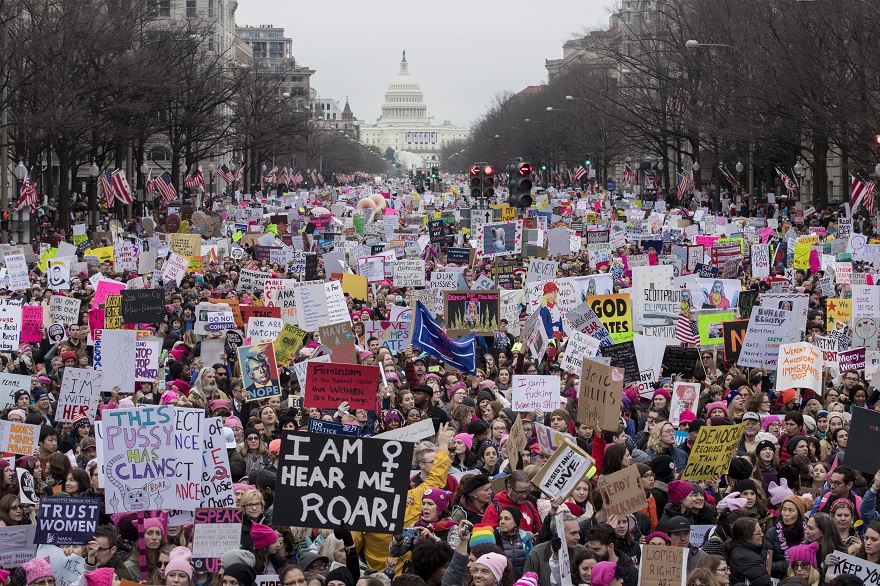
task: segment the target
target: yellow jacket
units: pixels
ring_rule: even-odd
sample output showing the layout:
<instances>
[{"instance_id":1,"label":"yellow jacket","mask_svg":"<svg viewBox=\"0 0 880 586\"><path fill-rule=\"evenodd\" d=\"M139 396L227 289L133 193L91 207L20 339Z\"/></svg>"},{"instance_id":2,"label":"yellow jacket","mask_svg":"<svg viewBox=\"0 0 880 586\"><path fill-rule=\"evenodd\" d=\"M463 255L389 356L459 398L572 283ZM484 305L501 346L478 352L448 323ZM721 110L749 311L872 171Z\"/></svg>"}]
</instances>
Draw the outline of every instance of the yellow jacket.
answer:
<instances>
[{"instance_id":1,"label":"yellow jacket","mask_svg":"<svg viewBox=\"0 0 880 586\"><path fill-rule=\"evenodd\" d=\"M405 508L404 527L408 527L417 522L421 514L422 495L430 488L441 488L445 487L450 466L450 460L448 452L441 449L437 453L432 467L428 477L422 484L408 491L407 496L413 498L413 503ZM368 566L377 571L384 571L386 567L386 560L389 556L389 546L393 536L389 534L358 532L352 532L355 544L358 550L363 552ZM396 570L396 575L400 574L405 561L409 559L410 553L399 558Z\"/></svg>"}]
</instances>

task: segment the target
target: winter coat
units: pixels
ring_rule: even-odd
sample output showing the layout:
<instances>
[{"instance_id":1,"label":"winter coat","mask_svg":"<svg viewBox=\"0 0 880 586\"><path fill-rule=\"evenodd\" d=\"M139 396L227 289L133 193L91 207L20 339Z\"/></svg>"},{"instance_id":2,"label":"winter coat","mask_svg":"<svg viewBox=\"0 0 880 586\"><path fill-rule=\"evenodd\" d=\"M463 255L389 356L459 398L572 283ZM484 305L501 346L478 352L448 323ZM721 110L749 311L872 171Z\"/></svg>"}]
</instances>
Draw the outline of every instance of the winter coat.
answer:
<instances>
[{"instance_id":1,"label":"winter coat","mask_svg":"<svg viewBox=\"0 0 880 586\"><path fill-rule=\"evenodd\" d=\"M728 560L731 574L730 578L731 584L747 583L751 586L770 586L771 578L766 568L766 556L764 546L758 546L742 541L734 541Z\"/></svg>"},{"instance_id":2,"label":"winter coat","mask_svg":"<svg viewBox=\"0 0 880 586\"><path fill-rule=\"evenodd\" d=\"M541 523L537 509L531 501L527 500L517 506L509 497L507 491L503 491L496 496L495 503L490 503L485 512L482 518L482 524L497 528L501 509L511 506L518 508L524 514L519 528L536 534L540 531Z\"/></svg>"},{"instance_id":3,"label":"winter coat","mask_svg":"<svg viewBox=\"0 0 880 586\"><path fill-rule=\"evenodd\" d=\"M773 552L773 557L771 569L771 576L777 578L785 578L789 564L786 554L786 550L783 550L778 528L775 522L767 531L765 537L765 546ZM793 547L802 544L806 542L806 535L800 522L797 522L797 529L789 529L783 528L787 548Z\"/></svg>"},{"instance_id":4,"label":"winter coat","mask_svg":"<svg viewBox=\"0 0 880 586\"><path fill-rule=\"evenodd\" d=\"M496 527L496 540L502 547L506 556L514 568L517 579L522 576L524 567L527 559L533 547L533 543L530 534L522 529L518 529L518 536L503 535Z\"/></svg>"},{"instance_id":5,"label":"winter coat","mask_svg":"<svg viewBox=\"0 0 880 586\"><path fill-rule=\"evenodd\" d=\"M699 511L687 512L682 512L679 506L674 505L667 503L660 518L658 526L662 527L666 521L675 516L682 516L689 520L692 525L712 525L716 523L718 517L716 507L707 503Z\"/></svg>"}]
</instances>

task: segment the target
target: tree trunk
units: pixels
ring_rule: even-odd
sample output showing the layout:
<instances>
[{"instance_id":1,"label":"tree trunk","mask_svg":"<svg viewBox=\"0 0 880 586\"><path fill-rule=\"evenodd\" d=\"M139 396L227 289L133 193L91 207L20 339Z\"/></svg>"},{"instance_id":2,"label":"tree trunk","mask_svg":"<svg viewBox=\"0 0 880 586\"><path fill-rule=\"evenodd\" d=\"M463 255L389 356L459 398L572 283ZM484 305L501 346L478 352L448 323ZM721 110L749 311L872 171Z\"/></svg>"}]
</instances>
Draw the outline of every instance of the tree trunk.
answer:
<instances>
[{"instance_id":1,"label":"tree trunk","mask_svg":"<svg viewBox=\"0 0 880 586\"><path fill-rule=\"evenodd\" d=\"M816 134L813 141L814 145L815 157L813 169L814 201L816 208L820 210L826 208L828 204L828 173L827 168L828 138L823 134Z\"/></svg>"}]
</instances>

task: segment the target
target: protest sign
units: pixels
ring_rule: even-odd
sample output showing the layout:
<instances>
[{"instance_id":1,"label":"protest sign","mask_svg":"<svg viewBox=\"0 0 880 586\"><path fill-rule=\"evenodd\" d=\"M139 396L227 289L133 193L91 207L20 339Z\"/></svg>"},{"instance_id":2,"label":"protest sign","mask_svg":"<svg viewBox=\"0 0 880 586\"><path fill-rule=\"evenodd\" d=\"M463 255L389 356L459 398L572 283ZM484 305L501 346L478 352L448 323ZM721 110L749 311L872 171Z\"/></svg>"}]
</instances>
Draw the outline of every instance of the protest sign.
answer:
<instances>
[{"instance_id":1,"label":"protest sign","mask_svg":"<svg viewBox=\"0 0 880 586\"><path fill-rule=\"evenodd\" d=\"M243 385L247 393L247 401L253 401L260 400L268 397L281 395L281 392L273 342L239 347L237 350L242 370Z\"/></svg>"},{"instance_id":2,"label":"protest sign","mask_svg":"<svg viewBox=\"0 0 880 586\"><path fill-rule=\"evenodd\" d=\"M846 553L839 550L832 552L839 561L837 565L828 565L826 572L826 584L833 583L832 579L836 576L843 575L853 576L859 579L867 586L876 586L880 585L880 564L875 564Z\"/></svg>"},{"instance_id":3,"label":"protest sign","mask_svg":"<svg viewBox=\"0 0 880 586\"><path fill-rule=\"evenodd\" d=\"M159 377L159 361L162 350L162 340L155 337L139 337L136 342L135 377L135 382L155 382ZM203 340L203 358L205 358Z\"/></svg>"},{"instance_id":4,"label":"protest sign","mask_svg":"<svg viewBox=\"0 0 880 586\"><path fill-rule=\"evenodd\" d=\"M714 476L727 473L731 461L735 454L736 449L745 429L745 423L734 425L706 426L700 428L686 466L681 476L681 480L695 481L712 479Z\"/></svg>"},{"instance_id":5,"label":"protest sign","mask_svg":"<svg viewBox=\"0 0 880 586\"><path fill-rule=\"evenodd\" d=\"M841 373L851 370L862 371L865 369L866 353L866 348L857 348L838 352L838 368Z\"/></svg>"},{"instance_id":6,"label":"protest sign","mask_svg":"<svg viewBox=\"0 0 880 586\"><path fill-rule=\"evenodd\" d=\"M167 509L194 511L201 501L200 491L203 462L202 422L204 418L204 410L179 408L168 405L141 405L135 409L122 409L106 410L102 413L100 461L105 462L104 473L105 506L107 514Z\"/></svg>"},{"instance_id":7,"label":"protest sign","mask_svg":"<svg viewBox=\"0 0 880 586\"><path fill-rule=\"evenodd\" d=\"M595 468L592 459L578 447L563 440L547 462L531 481L535 486L551 499L558 498L565 499L582 479L588 475L591 469L595 475Z\"/></svg>"},{"instance_id":8,"label":"protest sign","mask_svg":"<svg viewBox=\"0 0 880 586\"><path fill-rule=\"evenodd\" d=\"M174 252L170 252L168 258L164 261L161 275L162 281L175 281L179 287L184 277L186 276L190 261L188 256L181 255Z\"/></svg>"},{"instance_id":9,"label":"protest sign","mask_svg":"<svg viewBox=\"0 0 880 586\"><path fill-rule=\"evenodd\" d=\"M40 426L3 420L0 420L0 452L6 452L17 455L31 455L37 451L40 430Z\"/></svg>"},{"instance_id":10,"label":"protest sign","mask_svg":"<svg viewBox=\"0 0 880 586\"><path fill-rule=\"evenodd\" d=\"M568 546L560 548L558 553L559 563L559 586L573 586L572 575L572 566ZM556 528L556 538L560 539L562 543L567 543L568 537L566 533L566 511L561 507L554 517Z\"/></svg>"},{"instance_id":11,"label":"protest sign","mask_svg":"<svg viewBox=\"0 0 880 586\"><path fill-rule=\"evenodd\" d=\"M104 318L103 329L108 330L118 330L123 329L122 304L122 295L106 295L104 305Z\"/></svg>"},{"instance_id":12,"label":"protest sign","mask_svg":"<svg viewBox=\"0 0 880 586\"><path fill-rule=\"evenodd\" d=\"M0 303L0 331L0 351L5 352L18 352L22 318L22 309L21 300L17 301L9 299L2 299Z\"/></svg>"},{"instance_id":13,"label":"protest sign","mask_svg":"<svg viewBox=\"0 0 880 586\"><path fill-rule=\"evenodd\" d=\"M73 553L69 556L65 555L64 550L54 545L42 544L37 548L37 557L49 557L50 565L55 576L55 581L57 586L76 586L81 583L82 576L85 572L85 559L77 554Z\"/></svg>"},{"instance_id":14,"label":"protest sign","mask_svg":"<svg viewBox=\"0 0 880 586\"><path fill-rule=\"evenodd\" d=\"M121 291L122 299L122 320L124 324L135 324L139 323L148 324L161 322L166 312L164 292L162 289L142 289L130 290Z\"/></svg>"},{"instance_id":15,"label":"protest sign","mask_svg":"<svg viewBox=\"0 0 880 586\"><path fill-rule=\"evenodd\" d=\"M176 253L187 257L200 256L201 250L201 237L199 234L177 233L171 233L171 249Z\"/></svg>"},{"instance_id":16,"label":"protest sign","mask_svg":"<svg viewBox=\"0 0 880 586\"><path fill-rule=\"evenodd\" d=\"M596 425L603 429L608 430L616 429L618 425L624 374L622 369L603 365L589 359L584 359L580 382L577 421L585 424Z\"/></svg>"},{"instance_id":17,"label":"protest sign","mask_svg":"<svg viewBox=\"0 0 880 586\"><path fill-rule=\"evenodd\" d=\"M275 355L277 364L285 367L289 365L301 347L308 333L293 324L285 323L274 342Z\"/></svg>"},{"instance_id":18,"label":"protest sign","mask_svg":"<svg viewBox=\"0 0 880 586\"><path fill-rule=\"evenodd\" d=\"M793 320L794 312L790 311L757 306L753 308L752 313L744 339L737 364L748 367L776 369L778 354L778 348L781 343L792 343L800 340L800 334Z\"/></svg>"},{"instance_id":19,"label":"protest sign","mask_svg":"<svg viewBox=\"0 0 880 586\"><path fill-rule=\"evenodd\" d=\"M752 276L756 278L764 278L769 277L770 264L770 246L767 244L756 244L751 246L751 258Z\"/></svg>"},{"instance_id":20,"label":"protest sign","mask_svg":"<svg viewBox=\"0 0 880 586\"><path fill-rule=\"evenodd\" d=\"M319 338L322 344L326 345L332 352L332 362L337 363L354 364L358 363L354 337L351 326L345 323L333 324L319 327Z\"/></svg>"},{"instance_id":21,"label":"protest sign","mask_svg":"<svg viewBox=\"0 0 880 586\"><path fill-rule=\"evenodd\" d=\"M380 346L386 347L394 353L399 353L404 352L410 346L411 332L412 327L411 322L369 321L363 322L365 330L365 339L375 337L379 340Z\"/></svg>"},{"instance_id":22,"label":"protest sign","mask_svg":"<svg viewBox=\"0 0 880 586\"><path fill-rule=\"evenodd\" d=\"M880 468L880 451L876 448L878 439L880 439L880 412L862 408L853 408L849 431L849 439L847 443L846 458L846 466L861 471L873 474Z\"/></svg>"},{"instance_id":23,"label":"protest sign","mask_svg":"<svg viewBox=\"0 0 880 586\"><path fill-rule=\"evenodd\" d=\"M40 500L34 544L53 544L58 546L87 544L94 539L100 512L100 498L54 496L50 498L44 498Z\"/></svg>"},{"instance_id":24,"label":"protest sign","mask_svg":"<svg viewBox=\"0 0 880 586\"><path fill-rule=\"evenodd\" d=\"M34 541L36 529L36 525L18 525L20 526L4 527L0 528L0 542L3 546L0 550L0 566L8 570L19 567L24 563L32 560L35 554L36 548Z\"/></svg>"},{"instance_id":25,"label":"protest sign","mask_svg":"<svg viewBox=\"0 0 880 586\"><path fill-rule=\"evenodd\" d=\"M322 409L337 409L342 402L347 401L350 409L374 409L378 384L380 378L379 367L373 366L350 364L310 363L307 369L306 383L304 397L304 406Z\"/></svg>"},{"instance_id":26,"label":"protest sign","mask_svg":"<svg viewBox=\"0 0 880 586\"><path fill-rule=\"evenodd\" d=\"M52 290L57 291L70 291L70 286L71 260L69 256L65 258L56 258L48 260L46 273L47 283Z\"/></svg>"},{"instance_id":27,"label":"protest sign","mask_svg":"<svg viewBox=\"0 0 880 586\"><path fill-rule=\"evenodd\" d=\"M571 374L578 374L581 370L584 358L596 356L600 349L600 342L593 337L575 330L571 332L561 365L563 370Z\"/></svg>"},{"instance_id":28,"label":"protest sign","mask_svg":"<svg viewBox=\"0 0 880 586\"><path fill-rule=\"evenodd\" d=\"M473 291L444 291L444 311L448 324L447 333L451 336L463 336L473 333L486 336L492 336L494 331L499 329L498 325L500 305L500 294L498 289L477 292Z\"/></svg>"},{"instance_id":29,"label":"protest sign","mask_svg":"<svg viewBox=\"0 0 880 586\"><path fill-rule=\"evenodd\" d=\"M631 466L608 475L599 475L597 487L602 497L603 505L603 510L607 511L609 516L624 516L648 506L644 490L641 484L641 477L637 467Z\"/></svg>"},{"instance_id":30,"label":"protest sign","mask_svg":"<svg viewBox=\"0 0 880 586\"><path fill-rule=\"evenodd\" d=\"M382 439L412 442L419 441L434 436L435 431L432 419L428 418L415 423L392 430L386 431L373 437Z\"/></svg>"},{"instance_id":31,"label":"protest sign","mask_svg":"<svg viewBox=\"0 0 880 586\"><path fill-rule=\"evenodd\" d=\"M739 320L727 321L722 324L723 329L724 349L724 359L735 363L738 359L743 343L749 320Z\"/></svg>"},{"instance_id":32,"label":"protest sign","mask_svg":"<svg viewBox=\"0 0 880 586\"><path fill-rule=\"evenodd\" d=\"M642 548L642 554L639 566L639 573L638 582L639 586L684 586L686 582L688 558L690 553L690 548L660 545L652 545L644 544Z\"/></svg>"},{"instance_id":33,"label":"protest sign","mask_svg":"<svg viewBox=\"0 0 880 586\"><path fill-rule=\"evenodd\" d=\"M588 335L599 341L600 347L610 346L615 343L609 332L588 303L584 302L565 314L565 318L563 324L565 331L570 337L575 330Z\"/></svg>"},{"instance_id":34,"label":"protest sign","mask_svg":"<svg viewBox=\"0 0 880 586\"><path fill-rule=\"evenodd\" d=\"M251 344L258 344L266 342L273 342L279 335L284 325L282 318L260 317L249 317L247 323L246 335L251 338Z\"/></svg>"},{"instance_id":35,"label":"protest sign","mask_svg":"<svg viewBox=\"0 0 880 586\"><path fill-rule=\"evenodd\" d=\"M341 423L310 418L307 431L310 433L322 433L334 435L343 435L353 437L359 437L361 434L361 428L359 424L355 423Z\"/></svg>"},{"instance_id":36,"label":"protest sign","mask_svg":"<svg viewBox=\"0 0 880 586\"><path fill-rule=\"evenodd\" d=\"M9 286L10 290L15 291L30 289L31 286L29 276L28 266L24 254L20 253L14 254L5 254L4 256L9 282Z\"/></svg>"},{"instance_id":37,"label":"protest sign","mask_svg":"<svg viewBox=\"0 0 880 586\"><path fill-rule=\"evenodd\" d=\"M818 393L820 392L822 380L822 356L818 348L812 344L804 342L789 344L780 344L777 364L776 385L776 391L792 388L809 388Z\"/></svg>"},{"instance_id":38,"label":"protest sign","mask_svg":"<svg viewBox=\"0 0 880 586\"><path fill-rule=\"evenodd\" d=\"M201 497L200 506L208 508L234 508L236 503L230 474L229 457L227 452L222 419L218 417L204 418L202 425L203 432L204 467L201 477Z\"/></svg>"},{"instance_id":39,"label":"protest sign","mask_svg":"<svg viewBox=\"0 0 880 586\"><path fill-rule=\"evenodd\" d=\"M7 373L0 373L0 403L3 409L14 407L14 396L17 391L22 390L29 392L31 389L31 378L27 375L19 375Z\"/></svg>"},{"instance_id":40,"label":"protest sign","mask_svg":"<svg viewBox=\"0 0 880 586\"><path fill-rule=\"evenodd\" d=\"M402 532L413 449L413 443L370 438L354 438L324 434L283 433L278 464L278 480L276 488L276 502L300 503L301 506L276 508L273 518L273 524L323 528L335 528L343 525L352 531L362 531L393 534Z\"/></svg>"},{"instance_id":41,"label":"protest sign","mask_svg":"<svg viewBox=\"0 0 880 586\"><path fill-rule=\"evenodd\" d=\"M735 312L731 310L698 310L696 314L699 336L699 342L701 347L712 346L720 346L724 344L723 333L723 323L735 319Z\"/></svg>"},{"instance_id":42,"label":"protest sign","mask_svg":"<svg viewBox=\"0 0 880 586\"><path fill-rule=\"evenodd\" d=\"M101 381L101 391L110 393L114 387L119 387L119 393L133 394L135 390L135 368L137 352L136 345L137 332L130 330L117 330L103 329L100 334L100 353L96 339L95 358L95 370L101 370L103 374Z\"/></svg>"},{"instance_id":43,"label":"protest sign","mask_svg":"<svg viewBox=\"0 0 880 586\"><path fill-rule=\"evenodd\" d=\"M634 343L631 339L630 341L607 346L601 349L601 355L610 359L610 365L620 368L623 372L625 385L638 381L640 377L639 372L639 365Z\"/></svg>"},{"instance_id":44,"label":"protest sign","mask_svg":"<svg viewBox=\"0 0 880 586\"><path fill-rule=\"evenodd\" d=\"M44 306L34 306L26 305L22 307L22 329L20 339L20 343L29 343L40 342L42 339L42 329L44 325ZM0 391L0 396L2 396L2 391Z\"/></svg>"},{"instance_id":45,"label":"protest sign","mask_svg":"<svg viewBox=\"0 0 880 586\"><path fill-rule=\"evenodd\" d=\"M197 508L194 513L193 539L192 548L193 567L197 570L210 572L219 569L219 559L225 553L239 548L241 544L243 513L242 509L226 508Z\"/></svg>"},{"instance_id":46,"label":"protest sign","mask_svg":"<svg viewBox=\"0 0 880 586\"><path fill-rule=\"evenodd\" d=\"M680 418L683 412L687 411L696 414L698 401L700 393L700 384L689 382L676 382L673 387L672 399L670 407L670 413L669 420L676 428L680 423Z\"/></svg>"},{"instance_id":47,"label":"protest sign","mask_svg":"<svg viewBox=\"0 0 880 586\"><path fill-rule=\"evenodd\" d=\"M16 468L15 471L17 475L19 486L19 497L23 504L35 505L39 497L36 492L36 487L33 474L25 468Z\"/></svg>"},{"instance_id":48,"label":"protest sign","mask_svg":"<svg viewBox=\"0 0 880 586\"><path fill-rule=\"evenodd\" d=\"M246 269L242 269L237 286L238 291L255 293L256 292L261 292L265 287L265 281L270 275L261 271ZM187 266L189 264L187 260Z\"/></svg>"},{"instance_id":49,"label":"protest sign","mask_svg":"<svg viewBox=\"0 0 880 586\"><path fill-rule=\"evenodd\" d=\"M125 290L126 285L123 283L111 280L100 280L95 289L95 293L92 304L92 307L101 307L104 305L106 297L109 295L120 295L121 291ZM60 321L53 318L50 304L50 321Z\"/></svg>"},{"instance_id":50,"label":"protest sign","mask_svg":"<svg viewBox=\"0 0 880 586\"><path fill-rule=\"evenodd\" d=\"M425 287L425 261L421 259L398 259L393 266L393 283L395 287Z\"/></svg>"},{"instance_id":51,"label":"protest sign","mask_svg":"<svg viewBox=\"0 0 880 586\"><path fill-rule=\"evenodd\" d=\"M560 377L556 376L528 375L514 375L512 380L511 395L512 410L516 412L531 412L538 408L547 413L561 407L560 393Z\"/></svg>"},{"instance_id":52,"label":"protest sign","mask_svg":"<svg viewBox=\"0 0 880 586\"><path fill-rule=\"evenodd\" d=\"M631 301L630 295L624 294L616 295L602 295L590 297L586 300L593 311L608 331L616 344L631 341L633 336L633 325Z\"/></svg>"},{"instance_id":53,"label":"protest sign","mask_svg":"<svg viewBox=\"0 0 880 586\"><path fill-rule=\"evenodd\" d=\"M55 415L55 421L60 422L72 422L75 416L81 414L87 417L91 421L95 421L100 400L102 372L88 369L72 368L65 368Z\"/></svg>"}]
</instances>

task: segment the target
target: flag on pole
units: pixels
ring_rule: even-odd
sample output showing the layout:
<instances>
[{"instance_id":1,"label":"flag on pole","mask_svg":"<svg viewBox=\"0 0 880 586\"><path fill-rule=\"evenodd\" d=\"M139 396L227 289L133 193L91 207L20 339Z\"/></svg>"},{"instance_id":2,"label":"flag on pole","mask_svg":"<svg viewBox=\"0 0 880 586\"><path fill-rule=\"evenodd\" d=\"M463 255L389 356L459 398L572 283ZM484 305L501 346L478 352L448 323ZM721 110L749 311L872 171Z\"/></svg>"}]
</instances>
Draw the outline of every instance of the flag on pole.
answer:
<instances>
[{"instance_id":1,"label":"flag on pole","mask_svg":"<svg viewBox=\"0 0 880 586\"><path fill-rule=\"evenodd\" d=\"M695 187L693 179L679 172L678 175L678 185L677 194L679 199L683 199L687 194L694 192Z\"/></svg>"},{"instance_id":2,"label":"flag on pole","mask_svg":"<svg viewBox=\"0 0 880 586\"><path fill-rule=\"evenodd\" d=\"M36 182L32 178L31 172L28 172L21 186L19 198L16 205L15 210L18 211L26 207L28 207L31 213L35 213L38 200L38 192Z\"/></svg>"},{"instance_id":3,"label":"flag on pole","mask_svg":"<svg viewBox=\"0 0 880 586\"><path fill-rule=\"evenodd\" d=\"M722 163L720 163L719 168L727 181L731 187L734 191L738 191L742 188L740 184L733 173Z\"/></svg>"},{"instance_id":4,"label":"flag on pole","mask_svg":"<svg viewBox=\"0 0 880 586\"><path fill-rule=\"evenodd\" d=\"M113 173L112 182L115 199L116 198L124 204L130 204L133 202L132 191L123 169L118 169Z\"/></svg>"},{"instance_id":5,"label":"flag on pole","mask_svg":"<svg viewBox=\"0 0 880 586\"><path fill-rule=\"evenodd\" d=\"M476 347L474 334L458 339L449 338L443 329L421 302L417 300L413 322L412 339L411 343L413 347L427 353L448 364L464 372L474 374L476 370Z\"/></svg>"},{"instance_id":6,"label":"flag on pole","mask_svg":"<svg viewBox=\"0 0 880 586\"><path fill-rule=\"evenodd\" d=\"M227 185L231 185L236 179L235 174L231 172L226 164L222 164L215 170L214 175L219 176Z\"/></svg>"},{"instance_id":7,"label":"flag on pole","mask_svg":"<svg viewBox=\"0 0 880 586\"><path fill-rule=\"evenodd\" d=\"M262 179L262 183L267 184L273 184L276 182L277 166L271 169Z\"/></svg>"},{"instance_id":8,"label":"flag on pole","mask_svg":"<svg viewBox=\"0 0 880 586\"><path fill-rule=\"evenodd\" d=\"M661 189L662 185L661 179L655 171L651 170L646 170L645 173L646 177L651 184L653 189Z\"/></svg>"},{"instance_id":9,"label":"flag on pole","mask_svg":"<svg viewBox=\"0 0 880 586\"><path fill-rule=\"evenodd\" d=\"M777 166L775 169L778 176L781 181L785 187L787 191L788 197L793 199L798 195L799 191L799 187L798 183L784 172Z\"/></svg>"},{"instance_id":10,"label":"flag on pole","mask_svg":"<svg viewBox=\"0 0 880 586\"><path fill-rule=\"evenodd\" d=\"M154 184L155 189L161 196L163 200L167 203L171 202L177 198L177 194L172 181L170 173L168 171L164 171L160 176L155 179Z\"/></svg>"},{"instance_id":11,"label":"flag on pole","mask_svg":"<svg viewBox=\"0 0 880 586\"><path fill-rule=\"evenodd\" d=\"M699 341L699 333L697 327L697 323L689 318L687 313L680 314L676 325L675 334L676 339L683 343L690 344L697 344Z\"/></svg>"},{"instance_id":12,"label":"flag on pole","mask_svg":"<svg viewBox=\"0 0 880 586\"><path fill-rule=\"evenodd\" d=\"M187 175L184 182L185 187L190 188L200 188L205 192L205 183L201 167L197 167L193 165Z\"/></svg>"},{"instance_id":13,"label":"flag on pole","mask_svg":"<svg viewBox=\"0 0 880 586\"><path fill-rule=\"evenodd\" d=\"M574 179L576 180L580 180L587 172L585 168L584 167L579 165L574 174Z\"/></svg>"},{"instance_id":14,"label":"flag on pole","mask_svg":"<svg viewBox=\"0 0 880 586\"><path fill-rule=\"evenodd\" d=\"M854 216L859 205L863 205L872 215L874 212L874 199L875 181L864 182L854 176L851 179L851 212Z\"/></svg>"},{"instance_id":15,"label":"flag on pole","mask_svg":"<svg viewBox=\"0 0 880 586\"><path fill-rule=\"evenodd\" d=\"M625 163L623 175L623 183L635 183L638 181L637 176L637 172L631 168L629 163Z\"/></svg>"},{"instance_id":16,"label":"flag on pole","mask_svg":"<svg viewBox=\"0 0 880 586\"><path fill-rule=\"evenodd\" d=\"M116 198L113 183L113 178L114 172L108 168L101 176L100 182L102 189L103 196L108 207L112 205L115 198Z\"/></svg>"}]
</instances>

